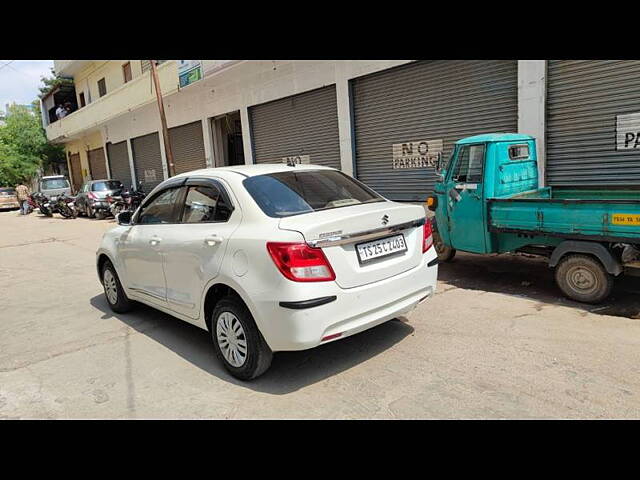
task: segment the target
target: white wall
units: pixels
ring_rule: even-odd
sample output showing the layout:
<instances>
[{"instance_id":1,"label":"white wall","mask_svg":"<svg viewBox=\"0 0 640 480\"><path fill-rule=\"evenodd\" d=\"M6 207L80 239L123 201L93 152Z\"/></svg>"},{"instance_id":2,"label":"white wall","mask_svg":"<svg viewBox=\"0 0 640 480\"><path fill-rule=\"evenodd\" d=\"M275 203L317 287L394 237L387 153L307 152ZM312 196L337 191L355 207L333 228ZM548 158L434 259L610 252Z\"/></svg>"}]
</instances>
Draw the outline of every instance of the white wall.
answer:
<instances>
[{"instance_id":1,"label":"white wall","mask_svg":"<svg viewBox=\"0 0 640 480\"><path fill-rule=\"evenodd\" d=\"M355 77L407 63L409 60L375 61L326 61L244 61L228 66L214 74L164 98L168 126L172 127L235 111L241 112L245 157L248 163L252 163L247 111L248 107L336 83L337 93L341 158L343 172L352 174L351 120L348 93L348 81ZM157 105L152 103L107 122L104 141L115 143L159 130ZM202 122L208 129L209 122Z\"/></svg>"}]
</instances>

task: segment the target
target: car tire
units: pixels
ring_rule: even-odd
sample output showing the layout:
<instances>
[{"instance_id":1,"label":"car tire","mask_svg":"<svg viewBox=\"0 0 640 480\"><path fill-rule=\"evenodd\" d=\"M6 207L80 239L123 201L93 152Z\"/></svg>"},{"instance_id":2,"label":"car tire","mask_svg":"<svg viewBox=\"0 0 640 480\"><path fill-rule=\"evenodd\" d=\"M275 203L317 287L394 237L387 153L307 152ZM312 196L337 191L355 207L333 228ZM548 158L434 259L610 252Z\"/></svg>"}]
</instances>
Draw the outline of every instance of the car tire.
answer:
<instances>
[{"instance_id":1,"label":"car tire","mask_svg":"<svg viewBox=\"0 0 640 480\"><path fill-rule=\"evenodd\" d=\"M133 306L133 302L129 300L124 291L116 271L111 262L107 260L102 267L102 281L106 300L111 310L117 313L125 313L131 310Z\"/></svg>"},{"instance_id":2,"label":"car tire","mask_svg":"<svg viewBox=\"0 0 640 480\"><path fill-rule=\"evenodd\" d=\"M587 255L573 254L564 257L557 266L555 272L555 279L558 286L566 297L583 303L596 304L601 302L609 296L613 287L613 276L607 272L601 262L595 258Z\"/></svg>"},{"instance_id":3,"label":"car tire","mask_svg":"<svg viewBox=\"0 0 640 480\"><path fill-rule=\"evenodd\" d=\"M433 232L434 246L440 262L449 262L454 258L456 254L456 250L453 248L444 244L441 237L437 232Z\"/></svg>"},{"instance_id":4,"label":"car tire","mask_svg":"<svg viewBox=\"0 0 640 480\"><path fill-rule=\"evenodd\" d=\"M270 366L273 354L256 325L251 313L243 302L236 296L227 296L218 302L211 315L210 330L216 355L222 362L229 373L240 380L251 380L263 374Z\"/></svg>"}]
</instances>

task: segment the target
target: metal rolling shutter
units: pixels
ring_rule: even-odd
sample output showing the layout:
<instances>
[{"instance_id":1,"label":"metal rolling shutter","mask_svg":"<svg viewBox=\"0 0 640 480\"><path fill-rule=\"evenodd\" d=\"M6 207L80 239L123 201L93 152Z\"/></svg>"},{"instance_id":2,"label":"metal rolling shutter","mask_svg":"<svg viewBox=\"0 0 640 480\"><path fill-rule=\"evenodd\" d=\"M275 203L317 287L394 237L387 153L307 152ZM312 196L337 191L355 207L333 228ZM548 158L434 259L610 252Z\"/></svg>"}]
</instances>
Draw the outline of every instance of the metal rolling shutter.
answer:
<instances>
[{"instance_id":1,"label":"metal rolling shutter","mask_svg":"<svg viewBox=\"0 0 640 480\"><path fill-rule=\"evenodd\" d=\"M115 144L108 143L107 148L109 165L112 179L121 181L125 188L128 189L132 186L132 181L126 140Z\"/></svg>"},{"instance_id":2,"label":"metal rolling shutter","mask_svg":"<svg viewBox=\"0 0 640 480\"><path fill-rule=\"evenodd\" d=\"M302 155L310 155L310 163L340 168L340 158L336 92L335 85L311 91L251 107L249 111L255 163L281 162L283 157Z\"/></svg>"},{"instance_id":3,"label":"metal rolling shutter","mask_svg":"<svg viewBox=\"0 0 640 480\"><path fill-rule=\"evenodd\" d=\"M156 131L155 133L150 134L135 138L131 140L134 159L134 167L137 180L142 182L144 190L148 193L156 186L164 180L162 157L160 147L159 135Z\"/></svg>"},{"instance_id":4,"label":"metal rolling shutter","mask_svg":"<svg viewBox=\"0 0 640 480\"><path fill-rule=\"evenodd\" d=\"M108 178L106 166L106 160L103 149L101 146L100 148L88 151L88 158L91 176L92 180L106 179Z\"/></svg>"},{"instance_id":5,"label":"metal rolling shutter","mask_svg":"<svg viewBox=\"0 0 640 480\"><path fill-rule=\"evenodd\" d=\"M175 170L177 174L199 169L206 168L206 161L202 125L201 121L197 121L192 123L172 128L169 129L169 136L174 159Z\"/></svg>"},{"instance_id":6,"label":"metal rolling shutter","mask_svg":"<svg viewBox=\"0 0 640 480\"><path fill-rule=\"evenodd\" d=\"M83 183L83 178L81 168L81 162L79 153L69 155L69 161L71 168L71 173L73 188L74 192L78 192L81 187Z\"/></svg>"},{"instance_id":7,"label":"metal rolling shutter","mask_svg":"<svg viewBox=\"0 0 640 480\"><path fill-rule=\"evenodd\" d=\"M548 62L546 120L546 175L548 184L554 186L593 186L640 185L640 150L616 150L616 115L640 112L640 60L625 60L607 61L553 60Z\"/></svg>"},{"instance_id":8,"label":"metal rolling shutter","mask_svg":"<svg viewBox=\"0 0 640 480\"><path fill-rule=\"evenodd\" d=\"M356 154L356 177L389 199L407 201L424 201L432 191L436 179L434 167L393 169L392 145L413 142L443 140L443 160L448 159L454 143L461 138L482 133L517 131L517 61L455 61L439 60L417 62L354 79L352 83L352 93Z\"/></svg>"}]
</instances>

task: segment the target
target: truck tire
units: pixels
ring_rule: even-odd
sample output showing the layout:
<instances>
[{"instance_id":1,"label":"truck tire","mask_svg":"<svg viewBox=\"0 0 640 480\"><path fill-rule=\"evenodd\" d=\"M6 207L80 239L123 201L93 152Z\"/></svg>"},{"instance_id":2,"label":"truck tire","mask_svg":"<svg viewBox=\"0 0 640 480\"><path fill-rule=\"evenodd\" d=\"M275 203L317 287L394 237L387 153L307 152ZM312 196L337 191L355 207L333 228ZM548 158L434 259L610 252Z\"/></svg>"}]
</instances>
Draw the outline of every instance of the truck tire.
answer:
<instances>
[{"instance_id":1,"label":"truck tire","mask_svg":"<svg viewBox=\"0 0 640 480\"><path fill-rule=\"evenodd\" d=\"M444 244L441 237L437 232L433 232L434 246L440 262L449 262L455 257L456 251L455 249L451 247Z\"/></svg>"},{"instance_id":2,"label":"truck tire","mask_svg":"<svg viewBox=\"0 0 640 480\"><path fill-rule=\"evenodd\" d=\"M595 258L587 255L577 254L572 254L564 257L557 266L555 272L556 283L563 293L569 298L580 302L594 304L600 303L608 297L613 287L613 277L605 269L601 262Z\"/></svg>"},{"instance_id":3,"label":"truck tire","mask_svg":"<svg viewBox=\"0 0 640 480\"><path fill-rule=\"evenodd\" d=\"M271 364L273 354L256 325L251 313L243 302L236 296L227 296L218 302L212 313L210 329L216 355L223 363L228 372L240 380L252 380L265 372Z\"/></svg>"}]
</instances>

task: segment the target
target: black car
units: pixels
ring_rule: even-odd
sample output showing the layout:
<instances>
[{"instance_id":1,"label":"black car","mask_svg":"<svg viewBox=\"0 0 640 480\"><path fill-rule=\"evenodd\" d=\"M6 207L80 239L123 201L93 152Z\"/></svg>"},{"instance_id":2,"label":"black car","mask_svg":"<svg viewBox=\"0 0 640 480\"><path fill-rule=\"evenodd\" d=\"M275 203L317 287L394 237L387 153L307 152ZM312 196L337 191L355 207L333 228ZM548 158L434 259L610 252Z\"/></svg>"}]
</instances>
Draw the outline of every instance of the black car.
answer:
<instances>
[{"instance_id":1,"label":"black car","mask_svg":"<svg viewBox=\"0 0 640 480\"><path fill-rule=\"evenodd\" d=\"M91 218L96 218L101 219L107 216L110 212L107 200L108 196L120 195L124 187L122 183L118 180L102 179L104 180L94 180L85 182L76 197L75 206L79 214L83 214Z\"/></svg>"}]
</instances>

